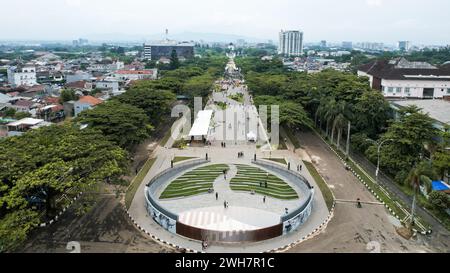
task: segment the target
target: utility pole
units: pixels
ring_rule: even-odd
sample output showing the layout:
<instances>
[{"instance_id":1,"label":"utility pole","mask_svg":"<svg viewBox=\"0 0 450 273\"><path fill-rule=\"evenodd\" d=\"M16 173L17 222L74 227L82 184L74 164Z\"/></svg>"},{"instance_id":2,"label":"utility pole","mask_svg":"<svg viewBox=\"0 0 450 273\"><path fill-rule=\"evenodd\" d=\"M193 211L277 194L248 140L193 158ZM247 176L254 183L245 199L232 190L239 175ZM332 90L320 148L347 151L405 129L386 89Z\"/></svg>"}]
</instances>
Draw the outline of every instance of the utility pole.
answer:
<instances>
[{"instance_id":1,"label":"utility pole","mask_svg":"<svg viewBox=\"0 0 450 273\"><path fill-rule=\"evenodd\" d=\"M378 143L375 141L371 139L365 139L368 141L375 143L376 146L377 144L377 167L375 173L375 181L378 185L378 177L380 166L380 156L381 148L384 143L388 141L393 141L393 139L386 139Z\"/></svg>"}]
</instances>

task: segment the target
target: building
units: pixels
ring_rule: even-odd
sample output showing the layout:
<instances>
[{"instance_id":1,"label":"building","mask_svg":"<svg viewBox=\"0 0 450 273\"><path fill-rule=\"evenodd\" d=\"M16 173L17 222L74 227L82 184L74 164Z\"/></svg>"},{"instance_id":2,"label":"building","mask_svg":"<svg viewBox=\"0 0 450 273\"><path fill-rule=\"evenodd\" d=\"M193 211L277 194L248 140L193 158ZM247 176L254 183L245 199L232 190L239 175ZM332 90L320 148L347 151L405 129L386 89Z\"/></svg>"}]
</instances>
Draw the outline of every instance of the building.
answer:
<instances>
[{"instance_id":1,"label":"building","mask_svg":"<svg viewBox=\"0 0 450 273\"><path fill-rule=\"evenodd\" d=\"M74 115L75 117L80 113L85 110L91 109L95 106L103 102L103 101L99 99L92 96L84 96L74 103Z\"/></svg>"},{"instance_id":2,"label":"building","mask_svg":"<svg viewBox=\"0 0 450 273\"><path fill-rule=\"evenodd\" d=\"M363 50L370 51L383 51L384 49L384 43L368 42L357 43L357 47Z\"/></svg>"},{"instance_id":3,"label":"building","mask_svg":"<svg viewBox=\"0 0 450 273\"><path fill-rule=\"evenodd\" d=\"M124 62L117 61L113 62L108 60L103 60L96 63L90 65L88 68L89 71L102 72L110 72L122 69L124 68Z\"/></svg>"},{"instance_id":4,"label":"building","mask_svg":"<svg viewBox=\"0 0 450 273\"><path fill-rule=\"evenodd\" d=\"M14 109L18 112L29 112L33 107L35 103L34 101L21 99L19 100L18 100L10 106Z\"/></svg>"},{"instance_id":5,"label":"building","mask_svg":"<svg viewBox=\"0 0 450 273\"><path fill-rule=\"evenodd\" d=\"M12 67L8 67L7 72L8 80L9 84L13 86L13 87L22 86L32 86L37 84L36 72L36 68L33 66L10 66Z\"/></svg>"},{"instance_id":6,"label":"building","mask_svg":"<svg viewBox=\"0 0 450 273\"><path fill-rule=\"evenodd\" d=\"M358 76L366 76L369 78L370 86L374 89L382 91L385 97L392 98L442 98L450 95L450 64L437 67L424 62L410 62L403 58L398 58L390 60L379 60L358 67Z\"/></svg>"},{"instance_id":7,"label":"building","mask_svg":"<svg viewBox=\"0 0 450 273\"><path fill-rule=\"evenodd\" d=\"M353 45L351 41L343 41L342 44L342 48L347 49L353 49Z\"/></svg>"},{"instance_id":8,"label":"building","mask_svg":"<svg viewBox=\"0 0 450 273\"><path fill-rule=\"evenodd\" d=\"M64 76L66 80L66 83L69 83L81 81L87 81L91 79L93 77L91 73L86 72L78 70L79 71L73 71L67 72Z\"/></svg>"},{"instance_id":9,"label":"building","mask_svg":"<svg viewBox=\"0 0 450 273\"><path fill-rule=\"evenodd\" d=\"M119 82L116 80L105 79L100 81L95 82L95 88L97 89L114 92L117 91L119 91Z\"/></svg>"},{"instance_id":10,"label":"building","mask_svg":"<svg viewBox=\"0 0 450 273\"><path fill-rule=\"evenodd\" d=\"M121 70L117 71L114 73L114 77L118 80L123 81L138 80L142 80L147 79L152 80L157 79L157 69L147 69L145 70Z\"/></svg>"},{"instance_id":11,"label":"building","mask_svg":"<svg viewBox=\"0 0 450 273\"><path fill-rule=\"evenodd\" d=\"M174 41L166 40L160 43L146 44L143 45L144 49L144 58L148 60L158 60L163 57L170 58L173 50L175 50L179 58L182 57L189 59L194 57L194 45L190 43L178 43Z\"/></svg>"},{"instance_id":12,"label":"building","mask_svg":"<svg viewBox=\"0 0 450 273\"><path fill-rule=\"evenodd\" d=\"M401 51L409 51L411 47L411 45L410 41L399 41L398 44L398 50Z\"/></svg>"},{"instance_id":13,"label":"building","mask_svg":"<svg viewBox=\"0 0 450 273\"><path fill-rule=\"evenodd\" d=\"M390 101L391 107L396 111L407 106L411 106L412 105L416 106L420 108L422 112L428 114L434 121L434 127L440 130L444 130L445 126L448 125L450 126L450 101L438 99L432 100L427 100L419 99L421 100L414 99L410 99L406 100L405 99L401 100L394 100Z\"/></svg>"},{"instance_id":14,"label":"building","mask_svg":"<svg viewBox=\"0 0 450 273\"><path fill-rule=\"evenodd\" d=\"M322 40L320 43L320 47L322 48L326 48L327 46L327 41L326 40Z\"/></svg>"},{"instance_id":15,"label":"building","mask_svg":"<svg viewBox=\"0 0 450 273\"><path fill-rule=\"evenodd\" d=\"M48 126L52 125L52 123L44 121L43 119L25 118L22 119L17 121L14 121L7 124L8 136L15 136L20 135L27 131L31 129L36 129L44 126Z\"/></svg>"},{"instance_id":16,"label":"building","mask_svg":"<svg viewBox=\"0 0 450 273\"><path fill-rule=\"evenodd\" d=\"M78 40L73 40L72 44L74 45L72 46L85 46L89 44L89 41L86 39L79 38Z\"/></svg>"},{"instance_id":17,"label":"building","mask_svg":"<svg viewBox=\"0 0 450 273\"><path fill-rule=\"evenodd\" d=\"M287 56L298 56L303 54L303 32L299 31L300 30L285 31L281 30L279 34L279 43L278 54L286 55Z\"/></svg>"}]
</instances>

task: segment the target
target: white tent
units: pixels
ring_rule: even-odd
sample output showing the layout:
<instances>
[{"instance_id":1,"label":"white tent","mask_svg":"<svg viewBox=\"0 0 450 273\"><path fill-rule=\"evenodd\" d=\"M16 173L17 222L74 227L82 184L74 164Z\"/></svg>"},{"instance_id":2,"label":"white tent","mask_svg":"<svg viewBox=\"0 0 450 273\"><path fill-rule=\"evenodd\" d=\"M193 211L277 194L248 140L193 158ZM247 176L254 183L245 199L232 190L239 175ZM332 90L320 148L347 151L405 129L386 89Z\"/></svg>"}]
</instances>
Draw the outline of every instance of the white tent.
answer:
<instances>
[{"instance_id":1,"label":"white tent","mask_svg":"<svg viewBox=\"0 0 450 273\"><path fill-rule=\"evenodd\" d=\"M247 134L247 140L250 141L256 141L257 137L256 134L251 131Z\"/></svg>"},{"instance_id":2,"label":"white tent","mask_svg":"<svg viewBox=\"0 0 450 273\"><path fill-rule=\"evenodd\" d=\"M199 111L192 127L189 133L189 137L195 136L193 137L202 136L206 136L208 133L213 112L213 110L202 110L204 111Z\"/></svg>"}]
</instances>

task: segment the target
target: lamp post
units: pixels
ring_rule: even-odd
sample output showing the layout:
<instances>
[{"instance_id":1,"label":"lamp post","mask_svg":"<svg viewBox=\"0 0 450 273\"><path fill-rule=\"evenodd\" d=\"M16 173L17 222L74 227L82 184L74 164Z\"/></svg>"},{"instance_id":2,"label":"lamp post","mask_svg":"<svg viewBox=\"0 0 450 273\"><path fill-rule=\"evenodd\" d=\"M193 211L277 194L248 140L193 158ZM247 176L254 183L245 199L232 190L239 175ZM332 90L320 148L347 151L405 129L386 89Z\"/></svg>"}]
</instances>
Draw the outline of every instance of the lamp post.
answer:
<instances>
[{"instance_id":1,"label":"lamp post","mask_svg":"<svg viewBox=\"0 0 450 273\"><path fill-rule=\"evenodd\" d=\"M379 143L371 139L365 139L368 141L375 143L376 146L377 144L377 167L375 173L376 182L378 185L378 177L380 165L380 154L381 148L384 143L388 141L395 141L392 139L386 139L382 141Z\"/></svg>"}]
</instances>

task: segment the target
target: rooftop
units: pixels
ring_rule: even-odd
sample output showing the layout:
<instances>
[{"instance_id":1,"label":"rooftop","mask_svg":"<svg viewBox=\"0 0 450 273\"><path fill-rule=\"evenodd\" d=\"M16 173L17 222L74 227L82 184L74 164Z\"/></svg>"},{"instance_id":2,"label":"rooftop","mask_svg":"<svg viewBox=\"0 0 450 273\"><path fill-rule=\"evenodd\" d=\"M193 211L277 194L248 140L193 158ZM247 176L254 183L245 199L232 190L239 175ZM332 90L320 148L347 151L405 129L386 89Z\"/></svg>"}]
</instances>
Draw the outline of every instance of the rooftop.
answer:
<instances>
[{"instance_id":1,"label":"rooftop","mask_svg":"<svg viewBox=\"0 0 450 273\"><path fill-rule=\"evenodd\" d=\"M42 119L27 118L23 118L23 119L9 123L6 125L11 126L29 125L33 126L38 124L42 122L44 122L44 120Z\"/></svg>"},{"instance_id":2,"label":"rooftop","mask_svg":"<svg viewBox=\"0 0 450 273\"><path fill-rule=\"evenodd\" d=\"M92 96L91 96L87 95L89 96L84 96L79 99L78 102L87 103L93 106L94 106L103 102L103 101L99 99Z\"/></svg>"},{"instance_id":3,"label":"rooftop","mask_svg":"<svg viewBox=\"0 0 450 273\"><path fill-rule=\"evenodd\" d=\"M153 74L153 70L120 70L116 71L116 74L122 74L126 75L131 74L142 74L151 75Z\"/></svg>"},{"instance_id":4,"label":"rooftop","mask_svg":"<svg viewBox=\"0 0 450 273\"><path fill-rule=\"evenodd\" d=\"M443 65L439 67L436 67L424 62L410 62L403 58L399 59L387 60L379 60L368 63L359 67L358 70L382 79L401 80L411 79L416 80L445 80L450 81L450 65Z\"/></svg>"},{"instance_id":5,"label":"rooftop","mask_svg":"<svg viewBox=\"0 0 450 273\"><path fill-rule=\"evenodd\" d=\"M415 105L423 109L423 113L429 113L430 117L442 123L446 123L446 124L450 125L450 101L443 100L437 99L432 99L428 100L395 100L390 103L403 107L411 105Z\"/></svg>"}]
</instances>

